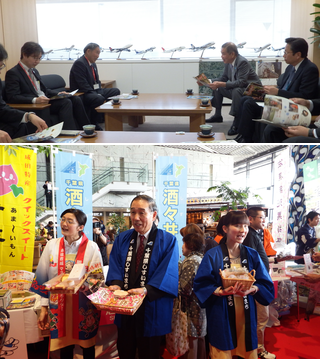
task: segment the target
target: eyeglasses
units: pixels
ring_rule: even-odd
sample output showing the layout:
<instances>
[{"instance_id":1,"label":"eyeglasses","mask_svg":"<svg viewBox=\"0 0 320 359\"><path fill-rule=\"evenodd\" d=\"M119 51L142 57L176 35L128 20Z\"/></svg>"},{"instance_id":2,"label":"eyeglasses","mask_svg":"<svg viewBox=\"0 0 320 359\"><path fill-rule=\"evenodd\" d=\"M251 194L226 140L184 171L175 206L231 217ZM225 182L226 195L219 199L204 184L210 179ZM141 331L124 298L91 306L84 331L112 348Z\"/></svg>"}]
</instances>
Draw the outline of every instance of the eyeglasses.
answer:
<instances>
[{"instance_id":1,"label":"eyeglasses","mask_svg":"<svg viewBox=\"0 0 320 359\"><path fill-rule=\"evenodd\" d=\"M252 218L257 218L265 220L266 218L267 217L260 216L256 216Z\"/></svg>"},{"instance_id":2,"label":"eyeglasses","mask_svg":"<svg viewBox=\"0 0 320 359\"><path fill-rule=\"evenodd\" d=\"M42 59L42 55L41 57L37 57L33 55L29 56L33 58L37 61L41 61Z\"/></svg>"},{"instance_id":3,"label":"eyeglasses","mask_svg":"<svg viewBox=\"0 0 320 359\"><path fill-rule=\"evenodd\" d=\"M71 219L61 218L60 217L60 222L64 223L65 222L66 222L71 225L78 224Z\"/></svg>"},{"instance_id":4,"label":"eyeglasses","mask_svg":"<svg viewBox=\"0 0 320 359\"><path fill-rule=\"evenodd\" d=\"M284 55L286 55L290 53L294 53L292 51L286 52L288 51L284 51Z\"/></svg>"},{"instance_id":5,"label":"eyeglasses","mask_svg":"<svg viewBox=\"0 0 320 359\"><path fill-rule=\"evenodd\" d=\"M3 70L6 66L4 63L0 68L0 71Z\"/></svg>"}]
</instances>

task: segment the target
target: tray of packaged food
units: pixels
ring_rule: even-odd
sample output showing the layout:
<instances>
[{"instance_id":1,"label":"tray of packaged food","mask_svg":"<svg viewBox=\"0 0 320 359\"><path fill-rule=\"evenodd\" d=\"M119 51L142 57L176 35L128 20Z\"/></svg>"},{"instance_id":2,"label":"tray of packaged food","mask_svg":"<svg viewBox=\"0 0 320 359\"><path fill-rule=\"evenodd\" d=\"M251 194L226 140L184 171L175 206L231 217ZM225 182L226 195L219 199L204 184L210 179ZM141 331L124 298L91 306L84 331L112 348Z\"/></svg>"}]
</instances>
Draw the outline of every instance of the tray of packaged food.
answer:
<instances>
[{"instance_id":1,"label":"tray of packaged food","mask_svg":"<svg viewBox=\"0 0 320 359\"><path fill-rule=\"evenodd\" d=\"M87 279L88 273L84 274L80 279L76 279L70 278L69 280L69 274L67 274L63 273L55 277L44 283L45 289L49 291L54 294L76 294L80 288L84 283Z\"/></svg>"},{"instance_id":2,"label":"tray of packaged food","mask_svg":"<svg viewBox=\"0 0 320 359\"><path fill-rule=\"evenodd\" d=\"M143 294L130 294L126 291L120 290L116 291L112 291L107 288L100 288L98 291L88 296L97 309L101 310L105 310L113 313L129 315L133 315L138 309L141 305L144 299L145 295Z\"/></svg>"},{"instance_id":3,"label":"tray of packaged food","mask_svg":"<svg viewBox=\"0 0 320 359\"><path fill-rule=\"evenodd\" d=\"M243 285L244 289L249 290L252 286L255 281L255 270L253 269L249 272L243 267L239 268L235 269L237 268L225 269L222 272L220 268L220 275L222 280L223 288L227 288L231 286L234 286L237 282Z\"/></svg>"}]
</instances>

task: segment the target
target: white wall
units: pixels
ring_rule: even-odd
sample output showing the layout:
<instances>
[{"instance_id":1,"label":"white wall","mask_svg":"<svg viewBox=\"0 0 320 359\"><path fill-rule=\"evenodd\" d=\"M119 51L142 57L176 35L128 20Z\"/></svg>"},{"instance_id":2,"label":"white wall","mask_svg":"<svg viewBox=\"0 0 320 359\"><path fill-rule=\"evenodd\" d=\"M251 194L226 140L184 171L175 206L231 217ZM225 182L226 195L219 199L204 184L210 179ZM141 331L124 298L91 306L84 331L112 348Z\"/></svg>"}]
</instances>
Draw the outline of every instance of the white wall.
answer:
<instances>
[{"instance_id":1,"label":"white wall","mask_svg":"<svg viewBox=\"0 0 320 359\"><path fill-rule=\"evenodd\" d=\"M187 88L192 88L198 93L198 87L193 77L199 74L199 60L184 60L136 60L135 61L129 60L109 61L99 60L97 63L100 80L116 80L114 87L118 87L122 93L129 93L133 88L137 89L142 93L180 93L185 92ZM69 86L69 74L73 61L59 61L43 60L37 67L41 75L57 73L65 79L67 86ZM276 60L283 61L282 57L278 58L262 58L263 61L274 61ZM271 84L276 81L272 79L263 81L267 84ZM223 61L221 59L211 59L210 62L215 61ZM255 58L256 61L260 59Z\"/></svg>"}]
</instances>

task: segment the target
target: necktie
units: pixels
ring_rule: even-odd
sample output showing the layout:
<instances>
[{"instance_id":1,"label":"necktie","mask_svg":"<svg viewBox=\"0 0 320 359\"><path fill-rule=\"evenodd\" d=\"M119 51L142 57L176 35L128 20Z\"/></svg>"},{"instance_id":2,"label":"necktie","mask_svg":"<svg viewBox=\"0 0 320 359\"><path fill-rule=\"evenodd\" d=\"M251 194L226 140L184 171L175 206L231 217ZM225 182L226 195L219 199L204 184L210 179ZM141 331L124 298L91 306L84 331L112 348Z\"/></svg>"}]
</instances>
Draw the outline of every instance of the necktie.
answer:
<instances>
[{"instance_id":1,"label":"necktie","mask_svg":"<svg viewBox=\"0 0 320 359\"><path fill-rule=\"evenodd\" d=\"M94 80L95 84L97 82L96 77L95 70L92 64L90 65L92 70Z\"/></svg>"},{"instance_id":2,"label":"necktie","mask_svg":"<svg viewBox=\"0 0 320 359\"><path fill-rule=\"evenodd\" d=\"M140 239L140 244L136 254L136 273L138 270L138 268L143 256L144 250L144 241L145 237L143 235L139 235Z\"/></svg>"},{"instance_id":3,"label":"necktie","mask_svg":"<svg viewBox=\"0 0 320 359\"><path fill-rule=\"evenodd\" d=\"M289 76L285 84L282 89L287 90L288 90L289 87L295 74L295 67L293 67Z\"/></svg>"}]
</instances>

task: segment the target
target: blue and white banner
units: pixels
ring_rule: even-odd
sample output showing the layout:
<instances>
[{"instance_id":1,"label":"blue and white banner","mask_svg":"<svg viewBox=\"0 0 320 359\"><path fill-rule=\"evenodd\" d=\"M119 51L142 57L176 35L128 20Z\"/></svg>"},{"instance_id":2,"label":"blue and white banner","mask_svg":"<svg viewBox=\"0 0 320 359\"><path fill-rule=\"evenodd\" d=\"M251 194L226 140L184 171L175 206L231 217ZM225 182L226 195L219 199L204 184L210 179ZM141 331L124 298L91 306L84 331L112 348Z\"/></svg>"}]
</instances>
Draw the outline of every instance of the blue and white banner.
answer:
<instances>
[{"instance_id":1,"label":"blue and white banner","mask_svg":"<svg viewBox=\"0 0 320 359\"><path fill-rule=\"evenodd\" d=\"M77 154L73 152L68 152L58 151L55 156L56 172L56 199L57 217L59 221L62 212L67 209L74 208L82 210L87 216L87 223L85 226L84 231L88 239L92 240L93 236L92 217L92 159L87 155ZM61 230L58 224L58 236L61 237Z\"/></svg>"},{"instance_id":2,"label":"blue and white banner","mask_svg":"<svg viewBox=\"0 0 320 359\"><path fill-rule=\"evenodd\" d=\"M182 237L180 234L180 229L186 225L186 212L187 190L187 157L173 157L158 157L156 160L156 202L158 206L159 223L158 227L176 236L179 244L179 252L181 257L182 251Z\"/></svg>"}]
</instances>

